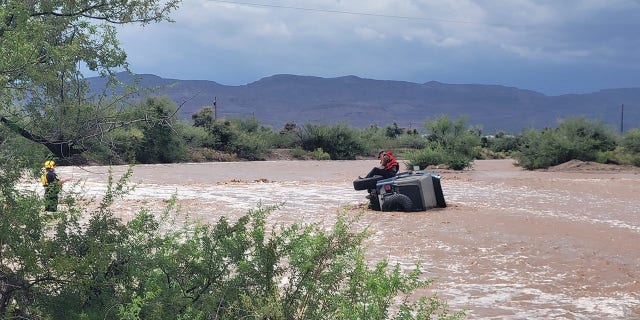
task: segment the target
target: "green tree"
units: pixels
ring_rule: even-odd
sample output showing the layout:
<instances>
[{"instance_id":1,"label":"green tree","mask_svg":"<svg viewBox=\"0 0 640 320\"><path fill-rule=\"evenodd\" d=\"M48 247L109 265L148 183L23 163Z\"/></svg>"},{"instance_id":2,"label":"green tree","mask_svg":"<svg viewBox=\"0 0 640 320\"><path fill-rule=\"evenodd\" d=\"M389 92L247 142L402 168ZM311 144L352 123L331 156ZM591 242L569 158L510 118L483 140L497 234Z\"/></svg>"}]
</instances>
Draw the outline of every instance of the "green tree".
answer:
<instances>
[{"instance_id":1,"label":"green tree","mask_svg":"<svg viewBox=\"0 0 640 320\"><path fill-rule=\"evenodd\" d=\"M210 136L212 137L211 141L214 142L210 145L205 146L210 147L214 149L229 152L234 149L235 149L232 143L237 137L237 133L234 129L232 124L230 120L224 119L219 119L214 122L209 131Z\"/></svg>"},{"instance_id":2,"label":"green tree","mask_svg":"<svg viewBox=\"0 0 640 320\"><path fill-rule=\"evenodd\" d=\"M213 122L208 129L208 137L202 147L210 148L235 155L241 158L249 160L262 160L269 149L277 144L278 136L270 127L261 126L255 118L246 119L242 118L232 118L230 119L222 118Z\"/></svg>"},{"instance_id":3,"label":"green tree","mask_svg":"<svg viewBox=\"0 0 640 320\"><path fill-rule=\"evenodd\" d=\"M279 133L283 135L292 134L296 133L298 131L298 127L296 123L294 122L287 122L280 131Z\"/></svg>"},{"instance_id":4,"label":"green tree","mask_svg":"<svg viewBox=\"0 0 640 320\"><path fill-rule=\"evenodd\" d=\"M127 68L126 55L119 45L114 24L140 23L144 24L169 20L168 14L177 8L180 0L105 1L101 0L85 0L69 1L63 0L43 1L7 0L0 2L0 89L0 122L17 134L36 143L44 145L55 156L63 158L82 153L94 143L99 143L104 133L126 124L119 119L115 102L107 103L100 100L87 100L87 85L79 69L84 67L104 75L111 75L114 69Z\"/></svg>"},{"instance_id":5,"label":"green tree","mask_svg":"<svg viewBox=\"0 0 640 320\"><path fill-rule=\"evenodd\" d=\"M152 110L148 113L146 121L139 124L142 130L143 136L136 150L136 159L142 163L167 163L178 162L186 157L185 141L182 133L178 131L180 128L177 124L177 107L167 96L148 98L145 103L135 110Z\"/></svg>"},{"instance_id":6,"label":"green tree","mask_svg":"<svg viewBox=\"0 0 640 320\"><path fill-rule=\"evenodd\" d=\"M380 150L390 150L397 146L398 142L391 138L386 135L386 129L375 126L377 125L372 125L360 130L359 139L363 145L366 155L372 156L376 157Z\"/></svg>"},{"instance_id":7,"label":"green tree","mask_svg":"<svg viewBox=\"0 0 640 320\"><path fill-rule=\"evenodd\" d=\"M102 158L102 162L113 164L128 163L132 163L136 162L137 154L142 144L145 137L145 134L141 128L137 127L131 127L129 128L123 128L115 130L111 133L112 147L105 150L101 150L97 152L101 154ZM94 158L99 158L97 154Z\"/></svg>"},{"instance_id":8,"label":"green tree","mask_svg":"<svg viewBox=\"0 0 640 320\"><path fill-rule=\"evenodd\" d=\"M198 127L211 128L209 127L213 124L214 118L214 114L213 116L214 111L212 107L205 107L196 112L197 113L192 114L193 126Z\"/></svg>"},{"instance_id":9,"label":"green tree","mask_svg":"<svg viewBox=\"0 0 640 320\"><path fill-rule=\"evenodd\" d=\"M385 135L390 138L396 138L401 135L405 133L405 129L403 128L399 128L397 124L397 123L394 122L391 126L387 126L385 130Z\"/></svg>"}]
</instances>

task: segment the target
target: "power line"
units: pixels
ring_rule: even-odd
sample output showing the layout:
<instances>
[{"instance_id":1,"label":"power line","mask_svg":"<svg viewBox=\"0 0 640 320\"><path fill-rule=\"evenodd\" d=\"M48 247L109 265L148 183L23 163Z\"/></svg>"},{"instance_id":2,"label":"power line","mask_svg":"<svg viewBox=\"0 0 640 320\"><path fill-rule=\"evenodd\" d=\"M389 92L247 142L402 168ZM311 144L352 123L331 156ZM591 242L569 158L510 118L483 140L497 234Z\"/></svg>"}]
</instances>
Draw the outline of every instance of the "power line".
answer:
<instances>
[{"instance_id":1,"label":"power line","mask_svg":"<svg viewBox=\"0 0 640 320\"><path fill-rule=\"evenodd\" d=\"M460 20L447 19L424 17L417 17L394 15L361 12L349 11L335 10L301 7L287 6L283 5L265 4L254 3L224 0L209 0L207 1L222 3L226 3L245 6L274 8L307 11L312 12L329 13L349 15L353 15L388 18L411 20L428 21L449 23L481 25L502 26L508 26L503 24L497 24Z\"/></svg>"}]
</instances>

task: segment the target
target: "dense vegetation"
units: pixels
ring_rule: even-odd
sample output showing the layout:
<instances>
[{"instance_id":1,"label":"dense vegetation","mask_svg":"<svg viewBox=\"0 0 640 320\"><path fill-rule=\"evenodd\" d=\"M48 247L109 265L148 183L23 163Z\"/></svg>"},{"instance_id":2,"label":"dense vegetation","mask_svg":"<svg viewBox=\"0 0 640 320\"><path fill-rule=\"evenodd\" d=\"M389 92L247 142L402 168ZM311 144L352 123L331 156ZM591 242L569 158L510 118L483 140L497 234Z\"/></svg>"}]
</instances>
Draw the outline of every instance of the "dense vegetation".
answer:
<instances>
[{"instance_id":1,"label":"dense vegetation","mask_svg":"<svg viewBox=\"0 0 640 320\"><path fill-rule=\"evenodd\" d=\"M195 162L214 161L266 160L274 149L290 149L292 156L299 159L334 160L346 160L374 156L381 149L392 150L404 160L407 168L444 165L457 171L471 166L475 159L502 158L510 157L516 159L518 164L527 169L545 168L573 160L593 161L617 164L640 165L640 146L639 129L633 129L621 134L597 121L577 117L560 120L556 128L528 129L515 136L499 132L494 135L484 135L480 126L468 126L465 117L450 119L447 115L425 120L422 128L400 128L395 123L385 127L372 126L362 129L340 123L332 125L307 123L302 125L290 122L278 130L262 125L254 118L229 118L213 119L211 109L206 107L194 114L190 122L176 118L177 105L166 97L149 97L119 111L120 120L129 123L102 134L99 141L86 142L81 157L56 158L63 161L105 164ZM6 145L29 149L33 166L54 155L39 143L30 143L6 127L0 129L0 135Z\"/></svg>"}]
</instances>

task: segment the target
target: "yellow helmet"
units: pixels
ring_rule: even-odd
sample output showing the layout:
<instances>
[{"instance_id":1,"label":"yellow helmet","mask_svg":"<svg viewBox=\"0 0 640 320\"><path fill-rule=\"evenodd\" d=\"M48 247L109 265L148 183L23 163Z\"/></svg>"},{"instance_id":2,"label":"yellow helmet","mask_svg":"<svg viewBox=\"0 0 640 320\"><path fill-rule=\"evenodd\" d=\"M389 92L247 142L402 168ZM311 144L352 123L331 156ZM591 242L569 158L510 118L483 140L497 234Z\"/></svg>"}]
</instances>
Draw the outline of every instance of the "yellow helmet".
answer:
<instances>
[{"instance_id":1,"label":"yellow helmet","mask_svg":"<svg viewBox=\"0 0 640 320\"><path fill-rule=\"evenodd\" d=\"M50 169L54 168L55 164L55 162L51 160L44 162L44 168L46 169Z\"/></svg>"}]
</instances>

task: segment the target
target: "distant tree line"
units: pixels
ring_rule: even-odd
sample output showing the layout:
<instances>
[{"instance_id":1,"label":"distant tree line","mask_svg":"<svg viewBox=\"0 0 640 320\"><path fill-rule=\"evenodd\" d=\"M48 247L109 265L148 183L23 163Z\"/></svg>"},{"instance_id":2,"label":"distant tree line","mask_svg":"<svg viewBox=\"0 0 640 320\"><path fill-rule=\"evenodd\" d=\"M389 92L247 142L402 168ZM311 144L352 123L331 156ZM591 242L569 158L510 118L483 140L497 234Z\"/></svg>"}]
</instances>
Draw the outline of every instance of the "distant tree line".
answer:
<instances>
[{"instance_id":1,"label":"distant tree line","mask_svg":"<svg viewBox=\"0 0 640 320\"><path fill-rule=\"evenodd\" d=\"M213 119L211 107L203 108L192 115L191 123L177 119L177 106L166 96L148 98L119 111L120 121L127 124L102 133L99 139L86 139L83 146L85 150L81 161L100 164L163 163L188 162L257 160L266 160L274 149L290 149L293 156L299 159L342 160L371 157L383 149L392 150L405 161L407 168L444 165L457 171L469 167L475 159L514 158L519 165L527 169L547 168L570 160L592 161L640 166L640 129L633 129L621 134L601 122L579 117L560 120L557 127L540 129L527 129L515 136L500 132L490 135L483 134L481 126L467 126L466 117L451 119L446 115L424 120L424 128L402 128L393 123L385 127L372 126L362 129L341 123L331 125L310 123L300 124L289 122L278 130L262 125L254 118L227 118ZM0 130L0 138L9 145L18 145L28 153L35 164L53 156L48 149L28 142L6 128Z\"/></svg>"}]
</instances>

